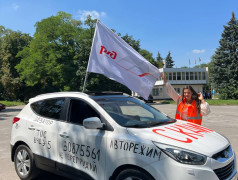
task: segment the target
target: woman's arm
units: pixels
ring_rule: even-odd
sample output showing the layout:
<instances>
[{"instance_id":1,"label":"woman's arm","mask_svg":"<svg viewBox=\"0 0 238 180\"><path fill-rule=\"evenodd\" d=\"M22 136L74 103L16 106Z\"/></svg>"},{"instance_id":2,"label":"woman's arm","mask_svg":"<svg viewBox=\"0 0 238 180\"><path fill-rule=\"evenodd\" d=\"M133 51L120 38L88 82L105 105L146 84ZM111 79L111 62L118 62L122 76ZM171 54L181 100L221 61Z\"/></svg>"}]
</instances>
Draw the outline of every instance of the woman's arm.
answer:
<instances>
[{"instance_id":1,"label":"woman's arm","mask_svg":"<svg viewBox=\"0 0 238 180\"><path fill-rule=\"evenodd\" d=\"M165 86L167 94L177 103L179 99L180 96L171 85L170 83L166 82Z\"/></svg>"},{"instance_id":2,"label":"woman's arm","mask_svg":"<svg viewBox=\"0 0 238 180\"><path fill-rule=\"evenodd\" d=\"M210 112L210 107L208 103L206 102L205 101L203 97L202 93L198 93L198 98L201 102L201 114L204 116L208 115L211 111Z\"/></svg>"},{"instance_id":3,"label":"woman's arm","mask_svg":"<svg viewBox=\"0 0 238 180\"><path fill-rule=\"evenodd\" d=\"M204 116L208 115L211 111L210 112L210 107L208 103L206 101L205 103L201 103L201 114Z\"/></svg>"},{"instance_id":4,"label":"woman's arm","mask_svg":"<svg viewBox=\"0 0 238 180\"><path fill-rule=\"evenodd\" d=\"M177 103L180 96L171 85L172 84L168 83L166 78L162 72L161 75L161 76L165 83L165 86L167 94Z\"/></svg>"}]
</instances>

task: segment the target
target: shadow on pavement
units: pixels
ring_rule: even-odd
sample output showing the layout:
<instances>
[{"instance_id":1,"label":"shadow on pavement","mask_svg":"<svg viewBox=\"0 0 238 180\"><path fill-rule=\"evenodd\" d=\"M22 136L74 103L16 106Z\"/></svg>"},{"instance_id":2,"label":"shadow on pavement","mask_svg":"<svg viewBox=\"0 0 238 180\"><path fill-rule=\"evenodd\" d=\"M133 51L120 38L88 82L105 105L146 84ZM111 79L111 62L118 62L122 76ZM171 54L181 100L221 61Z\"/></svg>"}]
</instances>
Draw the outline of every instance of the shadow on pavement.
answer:
<instances>
[{"instance_id":1,"label":"shadow on pavement","mask_svg":"<svg viewBox=\"0 0 238 180\"><path fill-rule=\"evenodd\" d=\"M6 108L6 109L1 112L19 112L23 109L21 108Z\"/></svg>"},{"instance_id":2,"label":"shadow on pavement","mask_svg":"<svg viewBox=\"0 0 238 180\"><path fill-rule=\"evenodd\" d=\"M8 116L9 117L11 116L6 114L7 113L1 112L0 113L0 120L7 120Z\"/></svg>"},{"instance_id":3,"label":"shadow on pavement","mask_svg":"<svg viewBox=\"0 0 238 180\"><path fill-rule=\"evenodd\" d=\"M32 180L71 180L65 177L60 176L46 172L42 172L42 173L43 174L38 177Z\"/></svg>"}]
</instances>

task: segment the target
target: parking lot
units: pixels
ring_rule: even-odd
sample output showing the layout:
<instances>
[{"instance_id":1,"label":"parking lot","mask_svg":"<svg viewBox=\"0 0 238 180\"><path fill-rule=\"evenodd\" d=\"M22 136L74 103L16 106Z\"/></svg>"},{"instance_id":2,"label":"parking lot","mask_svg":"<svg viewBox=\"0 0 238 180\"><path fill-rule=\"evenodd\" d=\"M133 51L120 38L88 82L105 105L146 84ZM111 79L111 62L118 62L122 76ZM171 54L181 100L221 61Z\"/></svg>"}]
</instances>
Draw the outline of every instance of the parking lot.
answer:
<instances>
[{"instance_id":1,"label":"parking lot","mask_svg":"<svg viewBox=\"0 0 238 180\"><path fill-rule=\"evenodd\" d=\"M233 149L236 153L236 158L238 154L238 135L237 131L238 127L238 106L211 106L211 114L208 116L203 118L203 126L207 127L211 129L228 137L232 145ZM12 120L14 116L16 116L23 107L24 106L18 106L16 107L10 107L5 110L0 112L0 132L1 136L0 143L1 144L0 149L0 180L15 180L19 179L15 172L14 165L10 159L10 143L9 145L11 133ZM175 110L177 105L163 104L151 104L156 108L168 115L174 117ZM45 180L55 178L60 179L60 177L55 176L46 174L44 178L39 178Z\"/></svg>"}]
</instances>

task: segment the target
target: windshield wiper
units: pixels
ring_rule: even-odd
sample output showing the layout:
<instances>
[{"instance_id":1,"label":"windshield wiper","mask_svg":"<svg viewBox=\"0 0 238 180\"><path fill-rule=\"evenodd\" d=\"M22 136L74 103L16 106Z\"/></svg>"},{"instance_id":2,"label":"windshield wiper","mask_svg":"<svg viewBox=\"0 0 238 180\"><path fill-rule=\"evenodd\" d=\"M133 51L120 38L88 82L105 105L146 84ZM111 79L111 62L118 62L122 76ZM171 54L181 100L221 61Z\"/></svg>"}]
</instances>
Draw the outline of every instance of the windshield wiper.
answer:
<instances>
[{"instance_id":1,"label":"windshield wiper","mask_svg":"<svg viewBox=\"0 0 238 180\"><path fill-rule=\"evenodd\" d=\"M131 128L145 128L157 126L162 125L168 124L176 122L176 120L175 119L171 119L167 121L157 122L153 122L149 124L136 124L128 125L124 125L124 127Z\"/></svg>"},{"instance_id":2,"label":"windshield wiper","mask_svg":"<svg viewBox=\"0 0 238 180\"><path fill-rule=\"evenodd\" d=\"M124 125L124 127L131 128L146 128L151 126L147 124L140 124L142 125L136 124L132 125Z\"/></svg>"},{"instance_id":3,"label":"windshield wiper","mask_svg":"<svg viewBox=\"0 0 238 180\"><path fill-rule=\"evenodd\" d=\"M171 119L170 121L156 122L150 124L149 126L151 127L155 126L168 124L176 122L176 120L175 119Z\"/></svg>"}]
</instances>

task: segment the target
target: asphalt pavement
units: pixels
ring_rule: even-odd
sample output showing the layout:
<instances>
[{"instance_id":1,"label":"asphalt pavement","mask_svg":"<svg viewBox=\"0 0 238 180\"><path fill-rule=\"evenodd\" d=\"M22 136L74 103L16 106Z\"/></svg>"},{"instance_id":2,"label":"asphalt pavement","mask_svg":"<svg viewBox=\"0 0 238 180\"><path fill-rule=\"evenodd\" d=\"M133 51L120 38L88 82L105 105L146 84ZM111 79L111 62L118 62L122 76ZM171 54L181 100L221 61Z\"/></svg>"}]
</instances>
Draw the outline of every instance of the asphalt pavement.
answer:
<instances>
[{"instance_id":1,"label":"asphalt pavement","mask_svg":"<svg viewBox=\"0 0 238 180\"><path fill-rule=\"evenodd\" d=\"M210 106L211 112L208 116L204 116L202 125L211 129L217 132L226 136L230 141L235 152L237 158L238 152L238 106ZM9 107L5 110L0 112L0 133L1 137L0 142L0 180L19 180L19 179L15 171L14 164L10 158L10 141L12 122L13 117L15 117L24 106L17 106L15 107ZM152 105L169 116L174 117L175 113L176 105L164 104L158 104L150 104ZM45 173L42 177L37 179L38 180L42 179L46 180L55 179L62 180L66 178L60 178L60 177Z\"/></svg>"}]
</instances>

